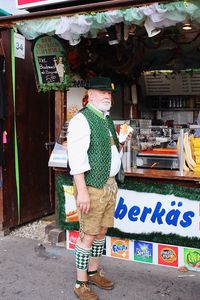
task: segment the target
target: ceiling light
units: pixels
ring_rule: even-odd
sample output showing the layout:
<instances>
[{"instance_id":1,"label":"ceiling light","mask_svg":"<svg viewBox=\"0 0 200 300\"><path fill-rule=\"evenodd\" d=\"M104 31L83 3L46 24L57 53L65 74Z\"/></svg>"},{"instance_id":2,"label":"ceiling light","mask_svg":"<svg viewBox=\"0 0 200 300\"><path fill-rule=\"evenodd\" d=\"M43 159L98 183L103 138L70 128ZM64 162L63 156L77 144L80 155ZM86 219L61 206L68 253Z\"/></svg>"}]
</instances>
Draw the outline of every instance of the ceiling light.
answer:
<instances>
[{"instance_id":1,"label":"ceiling light","mask_svg":"<svg viewBox=\"0 0 200 300\"><path fill-rule=\"evenodd\" d=\"M186 23L184 23L182 27L183 30L192 30L192 25L188 22Z\"/></svg>"}]
</instances>

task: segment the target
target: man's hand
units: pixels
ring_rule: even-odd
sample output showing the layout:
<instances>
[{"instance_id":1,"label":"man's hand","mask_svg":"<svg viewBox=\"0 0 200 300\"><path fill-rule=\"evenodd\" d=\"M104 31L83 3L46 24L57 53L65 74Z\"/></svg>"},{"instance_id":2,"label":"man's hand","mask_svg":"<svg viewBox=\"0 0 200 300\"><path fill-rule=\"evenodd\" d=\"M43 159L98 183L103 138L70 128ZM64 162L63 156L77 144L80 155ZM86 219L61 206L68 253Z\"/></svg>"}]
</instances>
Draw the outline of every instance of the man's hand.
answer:
<instances>
[{"instance_id":1,"label":"man's hand","mask_svg":"<svg viewBox=\"0 0 200 300\"><path fill-rule=\"evenodd\" d=\"M90 208L90 200L89 195L87 190L83 191L80 192L80 190L77 195L77 208L83 213L87 214L89 212Z\"/></svg>"},{"instance_id":2,"label":"man's hand","mask_svg":"<svg viewBox=\"0 0 200 300\"><path fill-rule=\"evenodd\" d=\"M122 149L127 143L129 141L132 139L133 134L134 133L130 132L127 137L125 141L124 142L119 144L119 153Z\"/></svg>"},{"instance_id":3,"label":"man's hand","mask_svg":"<svg viewBox=\"0 0 200 300\"><path fill-rule=\"evenodd\" d=\"M126 140L126 142L131 140L133 135L133 134L134 133L130 132L127 137Z\"/></svg>"},{"instance_id":4,"label":"man's hand","mask_svg":"<svg viewBox=\"0 0 200 300\"><path fill-rule=\"evenodd\" d=\"M74 175L74 179L77 190L77 194L76 201L77 207L81 212L86 214L89 212L90 206L90 200L88 190L85 182L84 173L80 173L82 174L78 174Z\"/></svg>"}]
</instances>

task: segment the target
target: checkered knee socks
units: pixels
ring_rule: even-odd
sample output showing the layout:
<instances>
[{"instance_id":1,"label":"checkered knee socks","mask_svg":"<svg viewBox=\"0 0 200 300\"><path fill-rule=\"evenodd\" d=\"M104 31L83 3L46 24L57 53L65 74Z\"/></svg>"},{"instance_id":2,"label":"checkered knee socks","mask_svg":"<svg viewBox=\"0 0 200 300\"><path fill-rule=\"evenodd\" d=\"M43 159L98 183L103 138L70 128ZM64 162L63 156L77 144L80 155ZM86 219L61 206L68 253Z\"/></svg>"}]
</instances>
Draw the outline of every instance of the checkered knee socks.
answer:
<instances>
[{"instance_id":1,"label":"checkered knee socks","mask_svg":"<svg viewBox=\"0 0 200 300\"><path fill-rule=\"evenodd\" d=\"M105 238L101 240L94 240L92 246L91 258L92 257L98 257L102 256L104 247L105 239Z\"/></svg>"},{"instance_id":2,"label":"checkered knee socks","mask_svg":"<svg viewBox=\"0 0 200 300\"><path fill-rule=\"evenodd\" d=\"M76 264L76 268L82 270L87 270L88 268L89 259L91 255L91 249L85 249L77 245L75 247Z\"/></svg>"}]
</instances>

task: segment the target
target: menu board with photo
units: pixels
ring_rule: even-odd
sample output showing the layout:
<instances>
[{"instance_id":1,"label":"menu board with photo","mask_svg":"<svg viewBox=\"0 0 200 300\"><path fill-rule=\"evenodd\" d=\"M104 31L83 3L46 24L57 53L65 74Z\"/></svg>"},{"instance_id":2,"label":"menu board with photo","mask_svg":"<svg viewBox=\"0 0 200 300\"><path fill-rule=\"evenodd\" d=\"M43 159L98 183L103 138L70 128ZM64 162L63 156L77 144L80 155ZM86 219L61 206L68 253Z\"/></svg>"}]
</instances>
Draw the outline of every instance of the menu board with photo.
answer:
<instances>
[{"instance_id":1,"label":"menu board with photo","mask_svg":"<svg viewBox=\"0 0 200 300\"><path fill-rule=\"evenodd\" d=\"M34 44L33 49L33 54L35 67L35 71L37 86L39 91L58 90L64 90L69 88L71 84L71 80L65 49L63 45L59 39L55 37L49 36L42 36L37 39Z\"/></svg>"}]
</instances>

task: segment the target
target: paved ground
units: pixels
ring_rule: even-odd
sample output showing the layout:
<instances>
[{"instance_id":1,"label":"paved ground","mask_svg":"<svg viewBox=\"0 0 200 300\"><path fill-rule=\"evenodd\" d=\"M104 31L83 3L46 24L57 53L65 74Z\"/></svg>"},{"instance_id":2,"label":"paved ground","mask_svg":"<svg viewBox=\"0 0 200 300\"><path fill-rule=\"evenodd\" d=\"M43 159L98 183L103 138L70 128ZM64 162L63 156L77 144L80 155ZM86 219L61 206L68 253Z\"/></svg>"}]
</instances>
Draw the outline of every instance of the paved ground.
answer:
<instances>
[{"instance_id":1,"label":"paved ground","mask_svg":"<svg viewBox=\"0 0 200 300\"><path fill-rule=\"evenodd\" d=\"M77 299L73 293L73 288L75 276L75 271L73 262L74 260L73 252L69 251L62 247L45 245L46 248L38 247L38 241L18 237L8 236L0 238L0 299L5 300L72 300ZM94 288L98 293L101 300L119 300L123 299L130 300L156 300L160 299L169 300L200 300L200 272L193 272L181 273L176 269L163 267L121 260L112 258L104 257L102 261L102 266L107 275L110 275L116 283L115 289L111 291L104 291Z\"/></svg>"}]
</instances>

